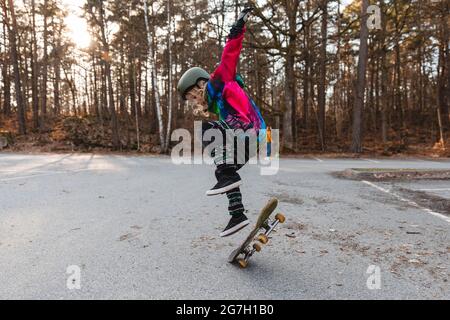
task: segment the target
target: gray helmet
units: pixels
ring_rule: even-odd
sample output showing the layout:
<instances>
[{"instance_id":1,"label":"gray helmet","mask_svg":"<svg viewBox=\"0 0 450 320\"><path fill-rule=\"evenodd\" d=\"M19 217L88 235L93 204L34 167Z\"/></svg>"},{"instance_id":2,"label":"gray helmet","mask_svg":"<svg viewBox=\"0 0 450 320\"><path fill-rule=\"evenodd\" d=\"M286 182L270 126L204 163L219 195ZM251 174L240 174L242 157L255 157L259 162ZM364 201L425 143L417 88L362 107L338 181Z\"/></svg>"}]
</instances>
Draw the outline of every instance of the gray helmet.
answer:
<instances>
[{"instance_id":1,"label":"gray helmet","mask_svg":"<svg viewBox=\"0 0 450 320\"><path fill-rule=\"evenodd\" d=\"M186 92L196 85L199 80L203 80L207 81L211 78L210 77L209 73L203 69L198 67L193 67L185 72L181 78L178 83L177 89L178 91L181 95L184 100L186 100L185 96Z\"/></svg>"}]
</instances>

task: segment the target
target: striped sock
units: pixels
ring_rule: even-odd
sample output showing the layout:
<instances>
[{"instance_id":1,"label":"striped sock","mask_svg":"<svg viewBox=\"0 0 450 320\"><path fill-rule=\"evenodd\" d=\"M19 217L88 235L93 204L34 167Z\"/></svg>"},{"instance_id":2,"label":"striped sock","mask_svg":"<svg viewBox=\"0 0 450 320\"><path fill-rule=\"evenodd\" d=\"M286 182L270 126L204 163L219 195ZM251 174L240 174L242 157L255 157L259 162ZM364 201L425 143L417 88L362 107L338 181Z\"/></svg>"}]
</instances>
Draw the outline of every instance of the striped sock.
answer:
<instances>
[{"instance_id":1,"label":"striped sock","mask_svg":"<svg viewBox=\"0 0 450 320\"><path fill-rule=\"evenodd\" d=\"M242 203L242 195L240 191L240 187L234 189L227 192L227 197L229 201L229 206L228 208L230 215L236 216L240 215L244 213L244 207Z\"/></svg>"}]
</instances>

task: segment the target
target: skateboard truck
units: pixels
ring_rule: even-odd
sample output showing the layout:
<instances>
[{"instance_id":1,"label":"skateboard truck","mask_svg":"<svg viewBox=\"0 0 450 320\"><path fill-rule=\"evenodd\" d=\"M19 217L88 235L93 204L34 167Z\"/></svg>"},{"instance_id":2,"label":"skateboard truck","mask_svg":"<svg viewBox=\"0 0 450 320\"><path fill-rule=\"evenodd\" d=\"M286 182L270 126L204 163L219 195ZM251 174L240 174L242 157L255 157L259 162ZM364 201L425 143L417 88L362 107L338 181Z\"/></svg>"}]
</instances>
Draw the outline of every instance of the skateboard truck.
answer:
<instances>
[{"instance_id":1,"label":"skateboard truck","mask_svg":"<svg viewBox=\"0 0 450 320\"><path fill-rule=\"evenodd\" d=\"M231 253L228 258L229 263L237 262L241 268L246 268L250 257L256 252L260 252L262 249L262 245L269 243L269 236L274 230L279 223L285 223L285 217L280 213L276 215L274 220L270 219L271 214L274 212L278 204L278 200L274 198L267 203L261 211L254 227L246 239L242 242L240 246ZM258 232L262 232L261 233L257 236Z\"/></svg>"},{"instance_id":2,"label":"skateboard truck","mask_svg":"<svg viewBox=\"0 0 450 320\"><path fill-rule=\"evenodd\" d=\"M267 244L269 240L269 236L274 230L278 225L280 223L285 223L285 216L279 212L275 217L275 220L271 221L269 218L260 228L265 229L265 232L258 235L256 239L259 242L255 242L251 248L248 244L242 251L244 257L236 259L236 260L241 268L245 268L248 266L248 262L251 256L256 252L260 252L262 249L262 245Z\"/></svg>"}]
</instances>

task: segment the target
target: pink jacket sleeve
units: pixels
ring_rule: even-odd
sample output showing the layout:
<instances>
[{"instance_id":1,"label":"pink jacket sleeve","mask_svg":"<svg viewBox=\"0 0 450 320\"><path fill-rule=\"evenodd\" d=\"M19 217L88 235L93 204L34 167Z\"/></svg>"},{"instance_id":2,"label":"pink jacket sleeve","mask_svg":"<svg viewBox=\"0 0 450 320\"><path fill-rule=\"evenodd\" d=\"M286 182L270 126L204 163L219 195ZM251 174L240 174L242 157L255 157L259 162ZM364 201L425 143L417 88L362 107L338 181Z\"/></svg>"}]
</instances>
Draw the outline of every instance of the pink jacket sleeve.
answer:
<instances>
[{"instance_id":1,"label":"pink jacket sleeve","mask_svg":"<svg viewBox=\"0 0 450 320\"><path fill-rule=\"evenodd\" d=\"M222 54L221 62L217 68L211 76L211 78L215 79L219 79L223 81L223 82L234 81L236 77L237 67L241 50L242 50L242 44L246 29L244 26L242 33L237 37L232 39L228 38Z\"/></svg>"}]
</instances>

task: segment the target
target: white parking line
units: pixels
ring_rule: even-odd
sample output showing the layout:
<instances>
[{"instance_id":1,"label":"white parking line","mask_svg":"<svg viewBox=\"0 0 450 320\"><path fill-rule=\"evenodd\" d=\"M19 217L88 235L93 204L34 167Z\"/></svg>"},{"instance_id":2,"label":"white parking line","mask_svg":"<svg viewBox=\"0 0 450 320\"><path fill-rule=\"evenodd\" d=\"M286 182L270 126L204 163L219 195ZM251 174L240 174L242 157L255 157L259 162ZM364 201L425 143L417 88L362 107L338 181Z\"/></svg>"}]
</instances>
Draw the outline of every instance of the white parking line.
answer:
<instances>
[{"instance_id":1,"label":"white parking line","mask_svg":"<svg viewBox=\"0 0 450 320\"><path fill-rule=\"evenodd\" d=\"M376 189L391 195L398 199L399 200L407 203L410 205L420 209L447 222L450 223L450 218L440 213L432 211L432 210L419 205L413 201L404 198L394 193L375 184L368 181L361 181L364 183Z\"/></svg>"},{"instance_id":2,"label":"white parking line","mask_svg":"<svg viewBox=\"0 0 450 320\"><path fill-rule=\"evenodd\" d=\"M378 161L370 159L360 158L363 160L374 163L380 163L380 161Z\"/></svg>"},{"instance_id":3,"label":"white parking line","mask_svg":"<svg viewBox=\"0 0 450 320\"><path fill-rule=\"evenodd\" d=\"M15 174L20 173L26 171L30 171L26 169L17 169L15 170L0 170L0 174ZM59 171L51 170L34 170L30 172L36 173L40 173L38 174L45 173L50 173L57 172Z\"/></svg>"},{"instance_id":4,"label":"white parking line","mask_svg":"<svg viewBox=\"0 0 450 320\"><path fill-rule=\"evenodd\" d=\"M65 171L51 172L39 174L22 176L5 178L1 178L0 181L1 182L6 181L10 181L22 179L38 177L55 175L62 174L76 173L79 172L93 170L91 169L79 169L77 170Z\"/></svg>"},{"instance_id":5,"label":"white parking line","mask_svg":"<svg viewBox=\"0 0 450 320\"><path fill-rule=\"evenodd\" d=\"M324 161L318 158L314 157L313 157L316 161L320 162L324 162Z\"/></svg>"}]
</instances>

